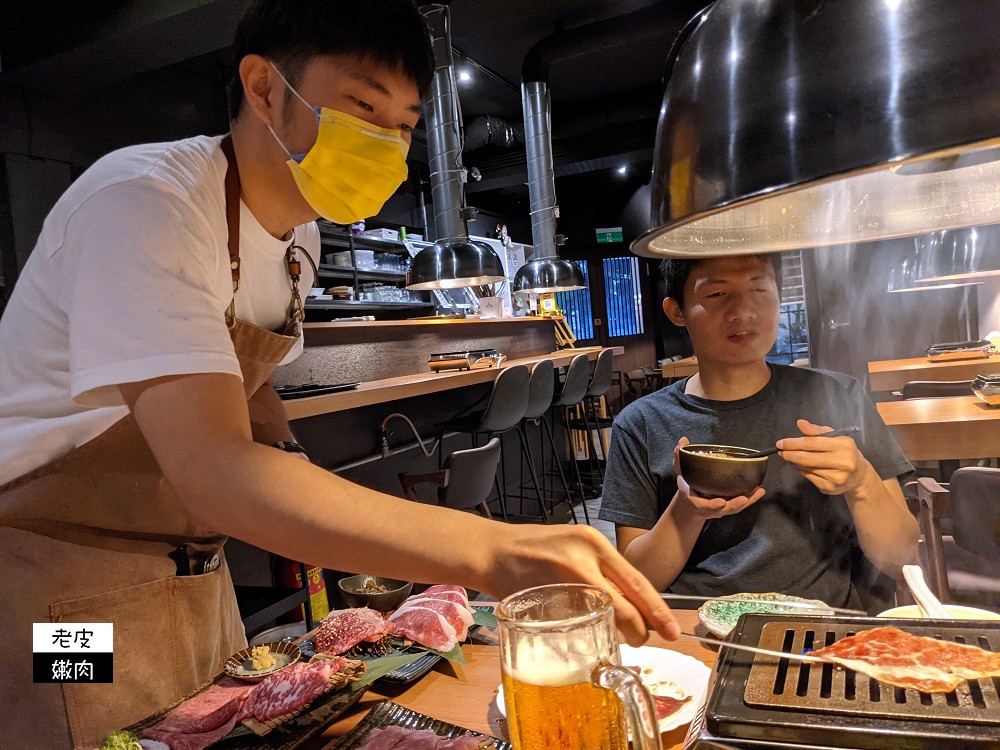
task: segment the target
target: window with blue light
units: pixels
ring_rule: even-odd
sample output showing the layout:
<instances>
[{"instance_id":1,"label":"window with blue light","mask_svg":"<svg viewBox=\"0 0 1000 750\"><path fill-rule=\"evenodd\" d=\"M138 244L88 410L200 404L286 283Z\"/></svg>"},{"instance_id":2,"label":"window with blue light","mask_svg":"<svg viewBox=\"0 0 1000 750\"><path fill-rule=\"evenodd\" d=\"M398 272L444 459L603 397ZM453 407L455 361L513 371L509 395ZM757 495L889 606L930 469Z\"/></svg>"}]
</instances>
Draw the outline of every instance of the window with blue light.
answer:
<instances>
[{"instance_id":1,"label":"window with blue light","mask_svg":"<svg viewBox=\"0 0 1000 750\"><path fill-rule=\"evenodd\" d=\"M639 261L634 255L625 257L607 258L603 260L608 332L609 337L618 337L642 334L644 329Z\"/></svg>"},{"instance_id":2,"label":"window with blue light","mask_svg":"<svg viewBox=\"0 0 1000 750\"><path fill-rule=\"evenodd\" d=\"M563 312L566 322L573 332L576 338L585 340L594 338L593 316L590 297L588 268L586 261L574 261L581 270L584 276L586 288L567 292L560 292L555 295L557 305Z\"/></svg>"}]
</instances>

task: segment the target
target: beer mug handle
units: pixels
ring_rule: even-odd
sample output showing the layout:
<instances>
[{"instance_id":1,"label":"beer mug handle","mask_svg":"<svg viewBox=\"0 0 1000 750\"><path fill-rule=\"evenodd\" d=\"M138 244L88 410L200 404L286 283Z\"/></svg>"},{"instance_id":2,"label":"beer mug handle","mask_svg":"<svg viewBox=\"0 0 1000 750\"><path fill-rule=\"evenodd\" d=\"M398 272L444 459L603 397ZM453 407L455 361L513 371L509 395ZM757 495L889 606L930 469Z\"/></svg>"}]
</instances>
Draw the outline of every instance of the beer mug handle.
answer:
<instances>
[{"instance_id":1,"label":"beer mug handle","mask_svg":"<svg viewBox=\"0 0 1000 750\"><path fill-rule=\"evenodd\" d=\"M592 677L594 684L614 691L623 703L631 734L633 750L661 750L660 733L653 700L650 692L641 679L634 671L624 667L601 664L595 668Z\"/></svg>"}]
</instances>

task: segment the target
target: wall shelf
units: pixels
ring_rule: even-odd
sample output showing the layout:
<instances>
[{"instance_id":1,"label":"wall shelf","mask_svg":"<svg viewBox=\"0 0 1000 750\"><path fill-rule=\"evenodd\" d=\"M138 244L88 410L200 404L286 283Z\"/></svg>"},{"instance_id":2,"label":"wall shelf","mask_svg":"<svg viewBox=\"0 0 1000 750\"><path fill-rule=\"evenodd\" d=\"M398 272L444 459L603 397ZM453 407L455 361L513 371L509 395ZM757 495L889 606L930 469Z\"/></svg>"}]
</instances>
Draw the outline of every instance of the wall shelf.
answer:
<instances>
[{"instance_id":1,"label":"wall shelf","mask_svg":"<svg viewBox=\"0 0 1000 750\"><path fill-rule=\"evenodd\" d=\"M357 276L359 280L367 280L397 282L401 280L405 280L406 272L402 271L381 271L364 269L357 269ZM336 278L353 278L355 269L351 266L324 264L319 264L318 271L320 276L326 276Z\"/></svg>"},{"instance_id":2,"label":"wall shelf","mask_svg":"<svg viewBox=\"0 0 1000 750\"><path fill-rule=\"evenodd\" d=\"M385 260L385 253L410 257L412 253L410 244L406 242L352 234L345 228L319 220L318 224L323 259L333 260L325 254L334 250L347 252L338 252L339 260L346 264L320 263L317 269L317 287L328 287L336 283L349 285L354 289L353 300L310 300L306 302L307 320L318 321L359 314L382 313L389 319L405 318L435 307L428 295L420 294L417 301L395 302L380 302L361 298L364 292L380 285L399 288L406 284L407 271L359 267L360 262L370 267L373 255L376 265L381 254ZM359 259L360 252L364 254L364 259ZM405 260L399 266L408 265Z\"/></svg>"},{"instance_id":3,"label":"wall shelf","mask_svg":"<svg viewBox=\"0 0 1000 750\"><path fill-rule=\"evenodd\" d=\"M408 250L403 242L355 234L352 237L356 248L367 249L400 254L407 254ZM319 224L321 244L342 247L347 247L349 243L348 233L341 231L330 229Z\"/></svg>"},{"instance_id":4,"label":"wall shelf","mask_svg":"<svg viewBox=\"0 0 1000 750\"><path fill-rule=\"evenodd\" d=\"M305 302L305 309L326 310L345 310L358 311L369 310L373 311L430 308L434 307L432 302L384 302L364 300L357 301L351 300L323 300L317 301L311 299Z\"/></svg>"}]
</instances>

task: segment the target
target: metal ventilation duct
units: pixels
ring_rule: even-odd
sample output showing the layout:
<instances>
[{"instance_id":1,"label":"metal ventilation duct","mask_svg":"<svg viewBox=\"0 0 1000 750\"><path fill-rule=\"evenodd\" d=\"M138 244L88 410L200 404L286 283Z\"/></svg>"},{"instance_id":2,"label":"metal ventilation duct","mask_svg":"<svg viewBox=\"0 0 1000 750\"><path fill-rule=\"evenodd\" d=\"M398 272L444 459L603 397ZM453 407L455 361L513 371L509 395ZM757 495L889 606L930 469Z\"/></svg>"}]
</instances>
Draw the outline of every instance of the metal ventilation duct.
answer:
<instances>
[{"instance_id":1,"label":"metal ventilation duct","mask_svg":"<svg viewBox=\"0 0 1000 750\"><path fill-rule=\"evenodd\" d=\"M435 68L428 98L424 104L436 240L468 239L467 225L462 214L464 203L463 181L465 170L462 161L461 127L450 32L450 14L447 6L435 4L423 7L421 11L430 32Z\"/></svg>"},{"instance_id":2,"label":"metal ventilation duct","mask_svg":"<svg viewBox=\"0 0 1000 750\"><path fill-rule=\"evenodd\" d=\"M435 4L423 7L421 11L430 32L435 65L429 96L424 105L436 241L433 245L420 251L412 261L409 289L419 290L450 289L496 283L506 279L501 259L490 246L472 243L469 238L465 215L463 186L465 171L462 161L461 125L450 34L450 14L447 6Z\"/></svg>"},{"instance_id":3,"label":"metal ventilation duct","mask_svg":"<svg viewBox=\"0 0 1000 750\"><path fill-rule=\"evenodd\" d=\"M640 10L549 36L535 44L526 56L522 68L522 102L524 117L534 258L520 269L514 280L514 293L538 293L585 288L585 279L576 264L557 258L556 221L559 215L555 192L551 132L551 99L547 80L550 67L554 64L634 44L638 39L646 40L672 34L678 26L678 16L690 3L679 4L674 0L663 0Z\"/></svg>"},{"instance_id":4,"label":"metal ventilation duct","mask_svg":"<svg viewBox=\"0 0 1000 750\"><path fill-rule=\"evenodd\" d=\"M524 134L522 126L492 115L483 115L474 119L464 130L464 152L470 152L487 145L495 145L502 148L511 148L517 143L524 143Z\"/></svg>"}]
</instances>

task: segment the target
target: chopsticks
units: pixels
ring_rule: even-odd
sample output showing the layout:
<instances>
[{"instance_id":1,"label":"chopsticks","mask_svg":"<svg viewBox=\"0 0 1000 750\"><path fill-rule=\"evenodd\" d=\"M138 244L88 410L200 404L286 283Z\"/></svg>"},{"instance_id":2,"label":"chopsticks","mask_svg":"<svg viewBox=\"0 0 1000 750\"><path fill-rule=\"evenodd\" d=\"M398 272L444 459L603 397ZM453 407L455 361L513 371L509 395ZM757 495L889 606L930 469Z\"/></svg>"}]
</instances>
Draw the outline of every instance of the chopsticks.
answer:
<instances>
[{"instance_id":1,"label":"chopsticks","mask_svg":"<svg viewBox=\"0 0 1000 750\"><path fill-rule=\"evenodd\" d=\"M661 597L666 601L680 600L717 601L724 602L747 603L769 606L787 607L794 609L802 609L817 612L832 612L836 614L863 616L868 616L868 613L862 610L814 605L807 602L783 601L771 601L748 598L728 597L709 597L697 595L689 595L665 593L660 593Z\"/></svg>"},{"instance_id":2,"label":"chopsticks","mask_svg":"<svg viewBox=\"0 0 1000 750\"><path fill-rule=\"evenodd\" d=\"M816 437L827 437L829 438L852 435L860 431L860 427L856 425L847 427L819 435ZM776 446L739 457L742 458L758 458L778 453L779 449Z\"/></svg>"}]
</instances>

